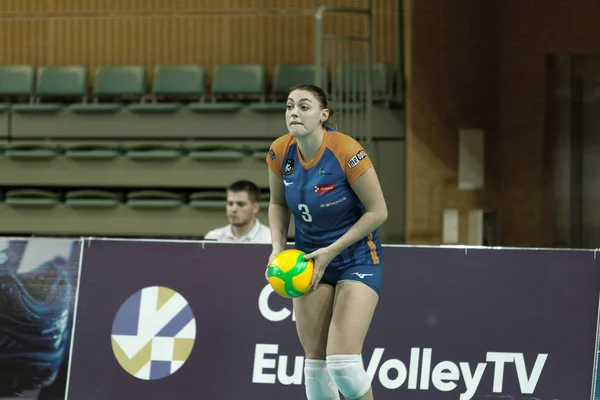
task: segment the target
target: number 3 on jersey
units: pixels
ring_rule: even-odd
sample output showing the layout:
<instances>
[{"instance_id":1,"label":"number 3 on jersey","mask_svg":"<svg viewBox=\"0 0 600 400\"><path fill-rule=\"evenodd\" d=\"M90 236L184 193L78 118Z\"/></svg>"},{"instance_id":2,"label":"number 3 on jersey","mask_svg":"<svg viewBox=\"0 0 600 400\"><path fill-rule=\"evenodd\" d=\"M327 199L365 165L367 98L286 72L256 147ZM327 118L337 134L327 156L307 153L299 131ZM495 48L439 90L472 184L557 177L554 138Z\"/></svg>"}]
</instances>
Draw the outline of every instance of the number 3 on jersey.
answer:
<instances>
[{"instance_id":1,"label":"number 3 on jersey","mask_svg":"<svg viewBox=\"0 0 600 400\"><path fill-rule=\"evenodd\" d=\"M312 217L309 210L308 206L305 204L299 204L298 207L299 211L301 211L303 220L307 222L311 222L312 221Z\"/></svg>"}]
</instances>

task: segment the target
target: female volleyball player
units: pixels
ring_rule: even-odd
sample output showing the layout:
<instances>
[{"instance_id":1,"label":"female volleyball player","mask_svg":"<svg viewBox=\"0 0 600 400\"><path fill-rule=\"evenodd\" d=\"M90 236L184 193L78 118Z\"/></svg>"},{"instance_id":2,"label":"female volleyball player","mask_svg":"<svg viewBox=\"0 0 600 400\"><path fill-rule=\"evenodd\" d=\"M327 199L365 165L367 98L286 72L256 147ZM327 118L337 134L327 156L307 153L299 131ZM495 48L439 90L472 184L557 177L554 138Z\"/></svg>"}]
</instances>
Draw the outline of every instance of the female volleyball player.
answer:
<instances>
[{"instance_id":1,"label":"female volleyball player","mask_svg":"<svg viewBox=\"0 0 600 400\"><path fill-rule=\"evenodd\" d=\"M271 259L285 248L291 210L295 221L295 247L307 254L305 258L314 260L315 266L311 291L303 297L294 299L294 306L298 336L305 353L304 371L307 400L339 400L338 390L349 400L373 400L370 380L366 373L361 357L362 347L378 301L383 274L383 255L377 229L387 218L387 208L373 164L361 145L351 137L328 128L326 122L333 112L323 89L313 85L301 85L290 91L286 108L286 121L289 133L274 141L266 158L269 169L270 196L269 217L272 239Z\"/></svg>"}]
</instances>

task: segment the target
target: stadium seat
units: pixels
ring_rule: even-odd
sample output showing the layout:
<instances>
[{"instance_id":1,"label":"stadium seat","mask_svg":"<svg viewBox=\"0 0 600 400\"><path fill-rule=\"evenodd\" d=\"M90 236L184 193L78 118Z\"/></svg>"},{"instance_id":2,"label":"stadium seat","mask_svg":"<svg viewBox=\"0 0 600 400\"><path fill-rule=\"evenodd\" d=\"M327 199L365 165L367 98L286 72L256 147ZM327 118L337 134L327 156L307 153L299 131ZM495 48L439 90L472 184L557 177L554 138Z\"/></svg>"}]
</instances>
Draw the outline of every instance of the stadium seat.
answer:
<instances>
[{"instance_id":1,"label":"stadium seat","mask_svg":"<svg viewBox=\"0 0 600 400\"><path fill-rule=\"evenodd\" d=\"M146 93L146 67L139 65L123 65L119 66L101 66L96 69L95 73L93 93L93 103L74 105L70 108L76 112L105 112L116 111L122 108L124 102L136 101L140 101ZM99 102L102 100L111 100L108 102Z\"/></svg>"},{"instance_id":2,"label":"stadium seat","mask_svg":"<svg viewBox=\"0 0 600 400\"><path fill-rule=\"evenodd\" d=\"M127 193L127 206L135 208L173 208L181 206L184 204L184 197L182 194L171 192L156 190L143 190L139 191L135 191Z\"/></svg>"},{"instance_id":3,"label":"stadium seat","mask_svg":"<svg viewBox=\"0 0 600 400\"><path fill-rule=\"evenodd\" d=\"M120 156L121 152L117 143L94 143L91 142L85 143L67 144L63 145L65 148L64 153L65 157L76 160L103 160L114 159Z\"/></svg>"},{"instance_id":4,"label":"stadium seat","mask_svg":"<svg viewBox=\"0 0 600 400\"><path fill-rule=\"evenodd\" d=\"M42 143L33 142L29 143L11 143L4 151L4 157L14 159L32 160L36 159L38 160L54 158L60 154L60 150L56 144L57 143Z\"/></svg>"},{"instance_id":5,"label":"stadium seat","mask_svg":"<svg viewBox=\"0 0 600 400\"><path fill-rule=\"evenodd\" d=\"M80 66L42 66L37 71L36 87L33 104L22 104L13 106L14 112L53 112L62 110L66 105L62 103L77 101L78 102L84 102L87 94L87 77L88 73L87 68ZM53 102L43 102L49 99L55 100Z\"/></svg>"},{"instance_id":6,"label":"stadium seat","mask_svg":"<svg viewBox=\"0 0 600 400\"><path fill-rule=\"evenodd\" d=\"M190 194L188 206L201 209L215 209L224 210L226 206L227 195L225 191L215 191L208 190L204 191L196 192Z\"/></svg>"},{"instance_id":7,"label":"stadium seat","mask_svg":"<svg viewBox=\"0 0 600 400\"><path fill-rule=\"evenodd\" d=\"M274 71L273 83L270 96L274 102L260 102L250 104L250 108L255 111L272 112L285 112L285 101L281 98L286 96L292 87L302 84L314 84L315 80L315 68L314 64L277 64Z\"/></svg>"},{"instance_id":8,"label":"stadium seat","mask_svg":"<svg viewBox=\"0 0 600 400\"><path fill-rule=\"evenodd\" d=\"M0 68L0 99L18 100L24 98L30 100L34 91L34 67L30 65L2 65Z\"/></svg>"},{"instance_id":9,"label":"stadium seat","mask_svg":"<svg viewBox=\"0 0 600 400\"><path fill-rule=\"evenodd\" d=\"M260 198L259 202L261 207L269 209L268 208L270 200L270 192L264 192L260 194Z\"/></svg>"},{"instance_id":10,"label":"stadium seat","mask_svg":"<svg viewBox=\"0 0 600 400\"><path fill-rule=\"evenodd\" d=\"M173 160L181 157L184 153L179 145L172 145L160 143L141 143L128 146L125 152L125 154L128 158L136 160Z\"/></svg>"},{"instance_id":11,"label":"stadium seat","mask_svg":"<svg viewBox=\"0 0 600 400\"><path fill-rule=\"evenodd\" d=\"M203 160L238 160L246 157L246 152L244 149L242 144L237 143L214 145L208 144L196 143L188 146L189 151L187 156L192 159Z\"/></svg>"},{"instance_id":12,"label":"stadium seat","mask_svg":"<svg viewBox=\"0 0 600 400\"><path fill-rule=\"evenodd\" d=\"M292 87L303 84L314 84L316 76L315 71L315 64L280 64L275 67L273 86L271 92L272 94L280 96L286 96Z\"/></svg>"},{"instance_id":13,"label":"stadium seat","mask_svg":"<svg viewBox=\"0 0 600 400\"><path fill-rule=\"evenodd\" d=\"M264 161L269 150L269 147L265 147L264 149L257 149L253 150L252 154L252 158L262 161Z\"/></svg>"},{"instance_id":14,"label":"stadium seat","mask_svg":"<svg viewBox=\"0 0 600 400\"><path fill-rule=\"evenodd\" d=\"M8 190L5 194L5 204L18 207L20 206L25 207L44 207L56 205L60 203L60 193L45 190L33 189L17 189L15 190Z\"/></svg>"},{"instance_id":15,"label":"stadium seat","mask_svg":"<svg viewBox=\"0 0 600 400\"><path fill-rule=\"evenodd\" d=\"M140 112L169 112L179 110L182 106L178 101L196 101L204 99L205 91L205 83L206 67L198 65L157 65L154 70L153 80L151 92L151 103L132 104L129 108L133 111ZM162 103L161 100L168 100Z\"/></svg>"},{"instance_id":16,"label":"stadium seat","mask_svg":"<svg viewBox=\"0 0 600 400\"><path fill-rule=\"evenodd\" d=\"M193 103L188 106L190 110L197 111L236 111L243 107L243 103L237 102L217 102L218 99L229 98L257 99L264 101L266 93L266 69L264 65L254 64L230 64L226 65L220 65L215 68L212 84L211 97L212 102L208 103Z\"/></svg>"},{"instance_id":17,"label":"stadium seat","mask_svg":"<svg viewBox=\"0 0 600 400\"><path fill-rule=\"evenodd\" d=\"M71 207L78 208L109 208L116 207L121 204L121 195L117 193L101 190L77 190L73 191L68 191L65 195L65 204Z\"/></svg>"},{"instance_id":18,"label":"stadium seat","mask_svg":"<svg viewBox=\"0 0 600 400\"><path fill-rule=\"evenodd\" d=\"M335 91L348 95L356 93L360 96L364 94L365 83L365 64L344 64L337 67L335 79L336 86ZM371 82L373 97L374 100L383 99L388 92L388 87L390 82L389 69L388 65L383 63L377 63L371 65L372 77Z\"/></svg>"}]
</instances>

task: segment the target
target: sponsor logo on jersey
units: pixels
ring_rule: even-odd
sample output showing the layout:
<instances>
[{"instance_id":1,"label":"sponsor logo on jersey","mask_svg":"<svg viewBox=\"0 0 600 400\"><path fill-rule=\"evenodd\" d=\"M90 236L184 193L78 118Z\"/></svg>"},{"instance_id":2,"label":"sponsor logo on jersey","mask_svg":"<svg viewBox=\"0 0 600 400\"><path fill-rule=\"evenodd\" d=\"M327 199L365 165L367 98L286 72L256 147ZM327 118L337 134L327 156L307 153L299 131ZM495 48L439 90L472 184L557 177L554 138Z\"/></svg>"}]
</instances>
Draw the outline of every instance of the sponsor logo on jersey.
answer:
<instances>
[{"instance_id":1,"label":"sponsor logo on jersey","mask_svg":"<svg viewBox=\"0 0 600 400\"><path fill-rule=\"evenodd\" d=\"M318 194L324 194L332 191L336 188L336 184L316 184L315 187L315 193Z\"/></svg>"},{"instance_id":2,"label":"sponsor logo on jersey","mask_svg":"<svg viewBox=\"0 0 600 400\"><path fill-rule=\"evenodd\" d=\"M270 149L269 151L269 155L271 159L271 160L275 160L276 159L276 155L273 149Z\"/></svg>"},{"instance_id":3,"label":"sponsor logo on jersey","mask_svg":"<svg viewBox=\"0 0 600 400\"><path fill-rule=\"evenodd\" d=\"M289 175L293 172L294 168L294 160L292 159L287 159L286 162L284 170L284 175Z\"/></svg>"},{"instance_id":4,"label":"sponsor logo on jersey","mask_svg":"<svg viewBox=\"0 0 600 400\"><path fill-rule=\"evenodd\" d=\"M322 168L318 170L318 175L334 175L334 173L328 172L327 172L323 169Z\"/></svg>"},{"instance_id":5,"label":"sponsor logo on jersey","mask_svg":"<svg viewBox=\"0 0 600 400\"><path fill-rule=\"evenodd\" d=\"M322 208L334 206L339 204L346 200L348 198L345 196L341 198L332 202L328 203L320 204L321 209Z\"/></svg>"},{"instance_id":6,"label":"sponsor logo on jersey","mask_svg":"<svg viewBox=\"0 0 600 400\"><path fill-rule=\"evenodd\" d=\"M347 164L349 168L354 168L359 162L367 157L367 155L365 151L361 149L360 151L349 160Z\"/></svg>"}]
</instances>

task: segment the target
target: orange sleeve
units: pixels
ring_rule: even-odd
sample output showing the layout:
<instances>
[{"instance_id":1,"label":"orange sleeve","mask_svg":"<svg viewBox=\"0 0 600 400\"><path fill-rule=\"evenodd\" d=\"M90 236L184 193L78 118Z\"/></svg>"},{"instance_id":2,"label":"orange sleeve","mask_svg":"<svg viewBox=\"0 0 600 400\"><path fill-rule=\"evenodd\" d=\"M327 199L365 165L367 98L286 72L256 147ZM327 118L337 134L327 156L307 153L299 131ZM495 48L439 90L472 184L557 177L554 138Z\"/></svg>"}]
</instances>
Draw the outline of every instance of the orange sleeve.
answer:
<instances>
[{"instance_id":1,"label":"orange sleeve","mask_svg":"<svg viewBox=\"0 0 600 400\"><path fill-rule=\"evenodd\" d=\"M352 184L364 173L368 170L373 167L372 161L361 144L353 138L343 134L342 134L336 142L339 143L336 147L335 152L338 159L344 169L347 181Z\"/></svg>"},{"instance_id":2,"label":"orange sleeve","mask_svg":"<svg viewBox=\"0 0 600 400\"><path fill-rule=\"evenodd\" d=\"M287 150L290 141L288 135L283 135L285 136L280 137L273 142L272 143L268 152L266 159L267 164L270 168L278 177L282 177L282 169L283 159Z\"/></svg>"}]
</instances>

